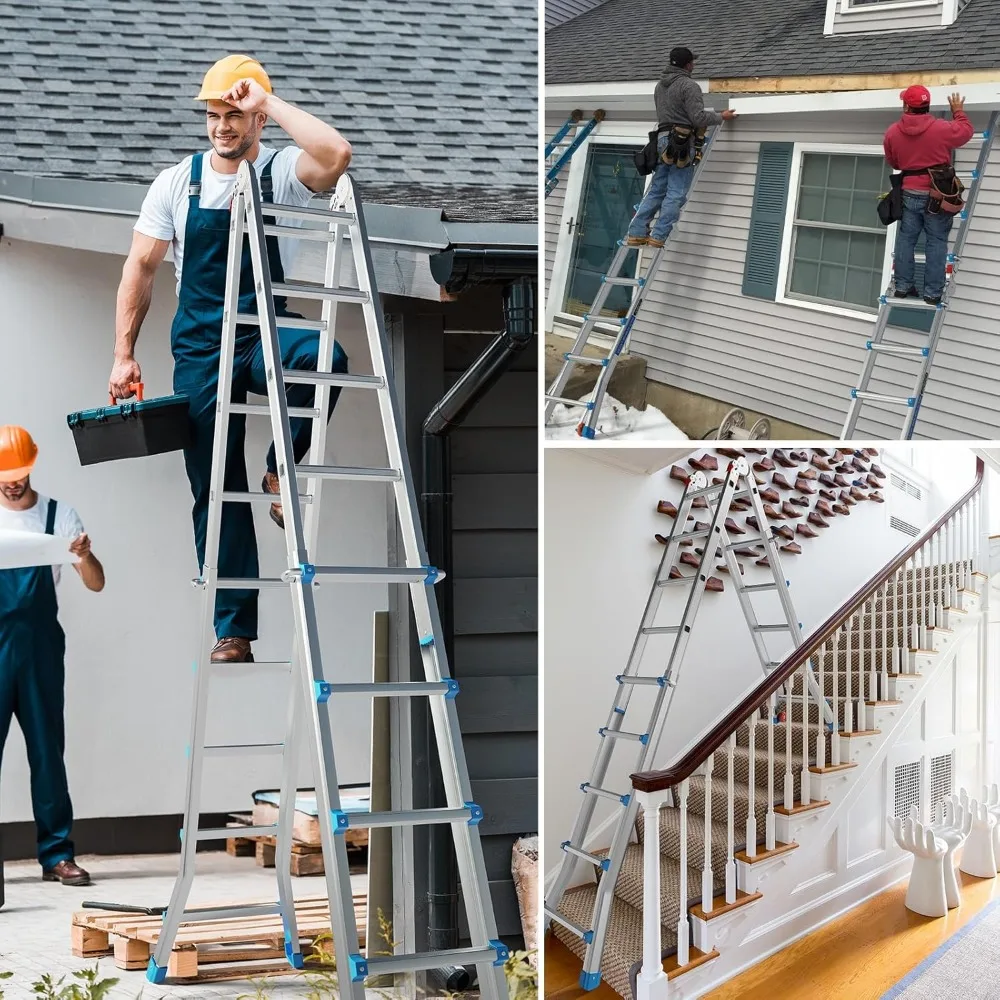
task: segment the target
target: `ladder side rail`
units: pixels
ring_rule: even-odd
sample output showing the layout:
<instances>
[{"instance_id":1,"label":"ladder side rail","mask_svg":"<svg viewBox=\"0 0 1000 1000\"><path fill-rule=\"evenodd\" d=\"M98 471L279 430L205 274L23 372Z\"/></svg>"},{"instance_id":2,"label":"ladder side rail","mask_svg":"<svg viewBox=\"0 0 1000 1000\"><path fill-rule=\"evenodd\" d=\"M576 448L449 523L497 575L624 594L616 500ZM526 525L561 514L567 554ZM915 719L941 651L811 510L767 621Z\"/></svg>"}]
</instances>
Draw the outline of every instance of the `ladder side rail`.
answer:
<instances>
[{"instance_id":1,"label":"ladder side rail","mask_svg":"<svg viewBox=\"0 0 1000 1000\"><path fill-rule=\"evenodd\" d=\"M545 196L547 197L558 184L558 176L577 150L600 123L596 117L592 117L578 132L573 141L546 173L546 187Z\"/></svg>"}]
</instances>

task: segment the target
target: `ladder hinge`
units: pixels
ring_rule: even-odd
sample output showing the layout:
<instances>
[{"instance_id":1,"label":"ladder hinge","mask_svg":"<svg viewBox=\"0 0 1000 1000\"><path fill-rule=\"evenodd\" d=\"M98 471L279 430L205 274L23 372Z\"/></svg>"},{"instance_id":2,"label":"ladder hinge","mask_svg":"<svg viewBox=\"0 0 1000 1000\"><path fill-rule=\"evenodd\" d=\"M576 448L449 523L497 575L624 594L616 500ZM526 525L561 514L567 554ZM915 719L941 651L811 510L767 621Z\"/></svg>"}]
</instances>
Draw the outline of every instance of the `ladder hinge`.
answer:
<instances>
[{"instance_id":1,"label":"ladder hinge","mask_svg":"<svg viewBox=\"0 0 1000 1000\"><path fill-rule=\"evenodd\" d=\"M626 794L621 797L621 801L622 805L627 807L631 800L631 794Z\"/></svg>"},{"instance_id":2,"label":"ladder hinge","mask_svg":"<svg viewBox=\"0 0 1000 1000\"><path fill-rule=\"evenodd\" d=\"M303 584L312 584L316 574L315 565L308 563L302 563L299 568L301 573L300 579Z\"/></svg>"},{"instance_id":3,"label":"ladder hinge","mask_svg":"<svg viewBox=\"0 0 1000 1000\"><path fill-rule=\"evenodd\" d=\"M487 944L496 951L497 958L493 963L494 966L504 966L510 957L510 952L507 946L501 941L492 938Z\"/></svg>"},{"instance_id":4,"label":"ladder hinge","mask_svg":"<svg viewBox=\"0 0 1000 1000\"><path fill-rule=\"evenodd\" d=\"M332 692L332 686L329 682L319 681L315 681L314 686L317 703L324 704L328 701Z\"/></svg>"},{"instance_id":5,"label":"ladder hinge","mask_svg":"<svg viewBox=\"0 0 1000 1000\"><path fill-rule=\"evenodd\" d=\"M594 937L594 933L593 928L584 932L583 937L584 942L588 944L592 942ZM594 973L599 978L600 973Z\"/></svg>"},{"instance_id":6,"label":"ladder hinge","mask_svg":"<svg viewBox=\"0 0 1000 1000\"><path fill-rule=\"evenodd\" d=\"M457 698L460 690L459 682L453 678L449 678L444 681L448 686L448 690L445 695L446 700L453 700Z\"/></svg>"},{"instance_id":7,"label":"ladder hinge","mask_svg":"<svg viewBox=\"0 0 1000 1000\"><path fill-rule=\"evenodd\" d=\"M361 954L352 954L348 956L351 982L363 982L368 974L368 967L366 959Z\"/></svg>"},{"instance_id":8,"label":"ladder hinge","mask_svg":"<svg viewBox=\"0 0 1000 1000\"><path fill-rule=\"evenodd\" d=\"M349 826L349 815L343 810L338 810L331 811L331 815L334 822L334 834L342 834Z\"/></svg>"},{"instance_id":9,"label":"ladder hinge","mask_svg":"<svg viewBox=\"0 0 1000 1000\"><path fill-rule=\"evenodd\" d=\"M421 567L427 571L427 575L423 582L428 585L432 585L436 583L440 575L442 578L443 576L437 568L428 565Z\"/></svg>"},{"instance_id":10,"label":"ladder hinge","mask_svg":"<svg viewBox=\"0 0 1000 1000\"><path fill-rule=\"evenodd\" d=\"M469 809L470 815L468 822L468 826L476 826L482 821L484 814L482 809L476 804L472 802L466 802L465 807Z\"/></svg>"}]
</instances>

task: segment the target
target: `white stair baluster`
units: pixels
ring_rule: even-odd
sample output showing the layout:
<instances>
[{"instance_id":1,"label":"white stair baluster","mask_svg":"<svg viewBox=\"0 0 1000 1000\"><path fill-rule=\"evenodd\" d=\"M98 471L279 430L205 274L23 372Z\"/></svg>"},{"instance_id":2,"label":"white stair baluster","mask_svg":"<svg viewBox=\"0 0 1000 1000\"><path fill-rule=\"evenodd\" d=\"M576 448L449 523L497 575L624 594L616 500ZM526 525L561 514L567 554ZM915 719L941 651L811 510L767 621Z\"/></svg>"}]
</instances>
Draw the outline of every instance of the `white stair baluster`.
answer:
<instances>
[{"instance_id":1,"label":"white stair baluster","mask_svg":"<svg viewBox=\"0 0 1000 1000\"><path fill-rule=\"evenodd\" d=\"M711 912L713 906L714 886L714 875L712 867L712 777L714 766L714 753L708 756L705 766L704 854L702 881L702 909L707 913Z\"/></svg>"},{"instance_id":2,"label":"white stair baluster","mask_svg":"<svg viewBox=\"0 0 1000 1000\"><path fill-rule=\"evenodd\" d=\"M660 846L659 829L659 810L666 800L667 792L648 793L637 790L636 794L644 815L643 928L643 963L636 980L636 1000L666 1000L668 993L668 980L662 966ZM685 902L682 895L682 913Z\"/></svg>"},{"instance_id":3,"label":"white stair baluster","mask_svg":"<svg viewBox=\"0 0 1000 1000\"><path fill-rule=\"evenodd\" d=\"M767 731L768 735L767 754L768 780L768 808L766 818L765 847L766 851L774 851L776 840L776 826L774 808L774 769L775 765L774 752L774 741L775 719L777 699L773 692L769 697L768 706L768 722Z\"/></svg>"},{"instance_id":4,"label":"white stair baluster","mask_svg":"<svg viewBox=\"0 0 1000 1000\"><path fill-rule=\"evenodd\" d=\"M870 597L866 602L868 618L868 627L865 631L868 637L869 654L868 671L868 701L875 702L879 700L878 690L877 659L875 644L876 639L875 620L875 604L874 599Z\"/></svg>"},{"instance_id":5,"label":"white stair baluster","mask_svg":"<svg viewBox=\"0 0 1000 1000\"><path fill-rule=\"evenodd\" d=\"M749 857L755 857L757 844L755 804L755 731L759 713L755 710L751 715L748 721L749 728L748 779L748 812L746 822L746 852Z\"/></svg>"},{"instance_id":6,"label":"white stair baluster","mask_svg":"<svg viewBox=\"0 0 1000 1000\"><path fill-rule=\"evenodd\" d=\"M834 635L832 646L833 670L833 730L830 749L830 762L834 767L841 764L841 751L839 734L842 728L840 723L839 710L839 673L840 645L844 630L840 629ZM849 697L844 703L845 711L849 708ZM843 728L846 728L846 721Z\"/></svg>"},{"instance_id":7,"label":"white stair baluster","mask_svg":"<svg viewBox=\"0 0 1000 1000\"><path fill-rule=\"evenodd\" d=\"M881 605L882 624L880 629L881 639L880 659L881 663L881 700L889 700L889 680L888 676L889 670L890 645L889 640L889 587L891 577L883 585Z\"/></svg>"},{"instance_id":8,"label":"white stair baluster","mask_svg":"<svg viewBox=\"0 0 1000 1000\"><path fill-rule=\"evenodd\" d=\"M734 835L734 756L737 738L735 731L730 737L728 749L727 804L727 857L725 873L725 898L727 905L736 901L736 873Z\"/></svg>"},{"instance_id":9,"label":"white stair baluster","mask_svg":"<svg viewBox=\"0 0 1000 1000\"><path fill-rule=\"evenodd\" d=\"M857 686L857 699L855 709L855 730L864 731L867 727L864 690L865 676L863 641L863 632L861 628L863 624L863 619L860 613L853 618L857 638L856 643L856 660L851 669L856 674Z\"/></svg>"},{"instance_id":10,"label":"white stair baluster","mask_svg":"<svg viewBox=\"0 0 1000 1000\"><path fill-rule=\"evenodd\" d=\"M850 624L852 619L848 618L842 628L845 644L845 671L846 689L844 709L844 731L849 733L854 731L853 675L851 629Z\"/></svg>"},{"instance_id":11,"label":"white stair baluster","mask_svg":"<svg viewBox=\"0 0 1000 1000\"><path fill-rule=\"evenodd\" d=\"M819 727L816 746L816 768L826 768L826 726L824 718L823 705L821 703L818 715ZM825 685L825 664L827 652L827 646L825 642L820 648L818 656L819 660L818 682L821 697L826 704ZM832 705L833 722L832 733L836 731L837 710L836 701L836 690L834 686L834 695L830 701ZM836 739L835 735L831 738Z\"/></svg>"},{"instance_id":12,"label":"white stair baluster","mask_svg":"<svg viewBox=\"0 0 1000 1000\"><path fill-rule=\"evenodd\" d=\"M786 767L785 771L783 795L783 807L789 811L794 805L794 779L792 771L792 756L793 752L792 735L792 700L791 695L794 675L786 681L785 690L784 707L786 728L785 735Z\"/></svg>"},{"instance_id":13,"label":"white stair baluster","mask_svg":"<svg viewBox=\"0 0 1000 1000\"><path fill-rule=\"evenodd\" d=\"M687 830L688 820L687 803L689 787L689 780L685 779L680 783L679 796L680 820L680 848L679 897L680 909L677 927L677 962L681 968L689 963L689 932L687 875L688 871L688 843ZM659 909L653 911L659 924Z\"/></svg>"},{"instance_id":14,"label":"white stair baluster","mask_svg":"<svg viewBox=\"0 0 1000 1000\"><path fill-rule=\"evenodd\" d=\"M810 802L809 791L810 741L809 737L810 713L809 697L810 689L809 680L811 663L808 659L800 669L800 675L802 686L802 716L803 734L802 767L800 775L800 800L804 805ZM819 722L822 723L822 705L817 705Z\"/></svg>"}]
</instances>

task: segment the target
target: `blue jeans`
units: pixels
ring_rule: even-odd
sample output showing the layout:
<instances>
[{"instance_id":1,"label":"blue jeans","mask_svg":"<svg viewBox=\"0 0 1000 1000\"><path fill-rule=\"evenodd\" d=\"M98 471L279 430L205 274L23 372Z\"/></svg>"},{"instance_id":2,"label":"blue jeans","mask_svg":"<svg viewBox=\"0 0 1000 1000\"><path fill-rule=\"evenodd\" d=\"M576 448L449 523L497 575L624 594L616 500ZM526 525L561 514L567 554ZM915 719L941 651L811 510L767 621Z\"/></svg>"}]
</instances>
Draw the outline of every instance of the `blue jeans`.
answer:
<instances>
[{"instance_id":1,"label":"blue jeans","mask_svg":"<svg viewBox=\"0 0 1000 1000\"><path fill-rule=\"evenodd\" d=\"M627 235L637 237L651 236L660 241L665 241L679 217L688 196L695 170L694 165L681 168L661 162L657 166L646 194L630 224ZM667 147L669 138L666 133L658 138L658 151L661 156ZM659 216L653 230L649 234L649 225L658 211Z\"/></svg>"},{"instance_id":2,"label":"blue jeans","mask_svg":"<svg viewBox=\"0 0 1000 1000\"><path fill-rule=\"evenodd\" d=\"M942 296L945 284L949 234L953 225L954 215L944 212L932 215L926 213L929 194L904 192L903 199L903 216L899 224L895 246L894 285L896 291L908 291L914 288L915 278L915 248L921 232L925 233L926 255L923 296L927 298L938 298Z\"/></svg>"}]
</instances>

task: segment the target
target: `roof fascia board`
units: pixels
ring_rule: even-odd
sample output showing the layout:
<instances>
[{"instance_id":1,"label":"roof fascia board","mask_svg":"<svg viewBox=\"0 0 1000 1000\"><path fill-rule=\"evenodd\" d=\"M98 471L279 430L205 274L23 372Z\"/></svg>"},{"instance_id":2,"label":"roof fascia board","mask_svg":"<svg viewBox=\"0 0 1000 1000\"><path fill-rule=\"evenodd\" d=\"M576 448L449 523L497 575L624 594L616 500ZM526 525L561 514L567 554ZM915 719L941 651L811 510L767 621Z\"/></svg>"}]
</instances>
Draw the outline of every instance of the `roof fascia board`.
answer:
<instances>
[{"instance_id":1,"label":"roof fascia board","mask_svg":"<svg viewBox=\"0 0 1000 1000\"><path fill-rule=\"evenodd\" d=\"M714 78L709 81L709 93L722 93L758 95L765 94L800 94L806 92L848 92L894 89L897 94L911 84L916 74L923 85L930 87L967 87L983 83L993 83L1000 80L1000 66L990 69L964 70L915 70L898 73L884 73L874 72L863 74L837 75L753 77L745 78Z\"/></svg>"},{"instance_id":2,"label":"roof fascia board","mask_svg":"<svg viewBox=\"0 0 1000 1000\"><path fill-rule=\"evenodd\" d=\"M733 98L729 105L738 114L744 116L804 113L885 110L897 111L901 108L898 89L885 89L773 95ZM967 110L991 110L1000 105L1000 72L996 83L965 86L962 90ZM933 105L946 105L948 96L956 87L946 86L930 87Z\"/></svg>"},{"instance_id":3,"label":"roof fascia board","mask_svg":"<svg viewBox=\"0 0 1000 1000\"><path fill-rule=\"evenodd\" d=\"M576 109L581 101L596 101L595 107L600 107L600 101L616 98L649 97L659 80L655 79L646 81L629 81L593 82L570 84L545 84L545 105L547 110ZM708 92L710 81L706 79L695 79L704 94Z\"/></svg>"}]
</instances>

